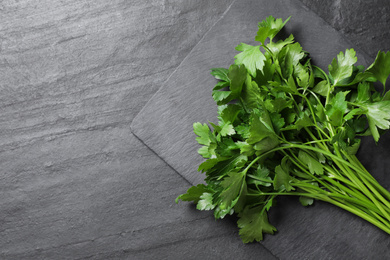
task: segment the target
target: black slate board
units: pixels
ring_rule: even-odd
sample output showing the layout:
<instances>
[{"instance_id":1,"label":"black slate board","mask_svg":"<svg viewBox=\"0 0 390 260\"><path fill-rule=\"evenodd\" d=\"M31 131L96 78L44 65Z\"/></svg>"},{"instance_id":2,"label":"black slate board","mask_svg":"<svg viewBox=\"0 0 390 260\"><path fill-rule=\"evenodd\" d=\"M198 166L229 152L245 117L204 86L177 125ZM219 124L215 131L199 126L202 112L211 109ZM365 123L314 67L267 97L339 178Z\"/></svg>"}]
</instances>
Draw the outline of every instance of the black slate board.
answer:
<instances>
[{"instance_id":1,"label":"black slate board","mask_svg":"<svg viewBox=\"0 0 390 260\"><path fill-rule=\"evenodd\" d=\"M210 67L227 67L231 64L236 53L235 46L242 42L253 44L258 22L270 15L285 19L291 15L292 17L283 33L287 35L293 33L297 41L301 43L303 49L311 53L313 63L327 70L327 66L340 51L353 47L357 50L358 64L367 65L372 62L371 58L359 50L341 34L336 31L298 1L288 1L276 0L268 1L244 0L235 2L221 20L208 32L148 103L132 123L132 131L136 135L187 180L192 184L201 183L204 176L195 171L203 159L197 154L198 145L192 132L192 122L216 121L216 107L211 96L211 90L216 82L209 74ZM389 236L370 224L342 210L323 203L317 203L314 207L302 208L294 198L280 198L278 207L271 211L270 222L278 228L279 232L276 236L267 236L262 243L276 256L283 259L375 259L390 255L390 240ZM390 184L390 180L384 174L388 164L385 159L390 154L383 144L375 148L372 140L363 142L362 149L372 157L363 157L362 161L373 174L386 187ZM389 143L389 138L385 138L381 143Z\"/></svg>"}]
</instances>

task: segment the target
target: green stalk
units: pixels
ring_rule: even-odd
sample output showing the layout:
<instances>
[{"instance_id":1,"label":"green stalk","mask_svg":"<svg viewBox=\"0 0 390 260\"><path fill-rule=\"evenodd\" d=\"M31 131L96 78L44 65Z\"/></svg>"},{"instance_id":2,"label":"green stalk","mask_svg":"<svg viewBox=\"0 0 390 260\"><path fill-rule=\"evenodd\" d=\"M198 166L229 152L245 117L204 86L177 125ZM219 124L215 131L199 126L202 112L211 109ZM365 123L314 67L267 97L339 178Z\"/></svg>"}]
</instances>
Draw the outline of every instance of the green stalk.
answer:
<instances>
[{"instance_id":1,"label":"green stalk","mask_svg":"<svg viewBox=\"0 0 390 260\"><path fill-rule=\"evenodd\" d=\"M319 200L325 201L344 209L364 219L380 228L386 232L390 234L390 227L388 227L389 223L388 221L384 222L387 224L385 224L380 221L379 221L372 216L368 215L366 210L362 210L358 208L353 207L351 204L347 205L343 203L336 200L332 199L328 196L319 196ZM309 189L313 189L313 187L309 187ZM367 208L368 207L364 206L363 207L367 209ZM302 196L306 196L308 195L304 195Z\"/></svg>"},{"instance_id":2,"label":"green stalk","mask_svg":"<svg viewBox=\"0 0 390 260\"><path fill-rule=\"evenodd\" d=\"M326 96L325 103L325 107L328 104L329 100L329 96L331 92L332 88L331 87L330 81L328 76L322 69L318 67L313 65L313 68L315 68L319 70L325 77L329 86L329 89Z\"/></svg>"},{"instance_id":3,"label":"green stalk","mask_svg":"<svg viewBox=\"0 0 390 260\"><path fill-rule=\"evenodd\" d=\"M350 188L349 187L348 189L349 185L346 186L341 184L338 182L327 176L322 176L325 180L329 182L333 185L338 187L342 190L346 192L348 194L352 196L368 203L373 203L363 194L359 192L361 191L355 191ZM390 209L387 210L390 211Z\"/></svg>"},{"instance_id":4,"label":"green stalk","mask_svg":"<svg viewBox=\"0 0 390 260\"><path fill-rule=\"evenodd\" d=\"M365 183L361 183L369 188L374 194L386 207L390 208L390 202L383 197L377 190L380 187L384 188L366 171L358 170L357 171L356 177L359 178L366 177L366 179L367 181L361 180ZM368 180L373 179L375 180L375 184L374 182L375 187L373 187L371 182ZM348 160L349 157L350 156L346 153L344 153ZM336 153L337 151L340 155L341 156L340 152L337 146ZM350 162L352 159L349 159ZM353 161L351 162L352 164L353 162Z\"/></svg>"},{"instance_id":5,"label":"green stalk","mask_svg":"<svg viewBox=\"0 0 390 260\"><path fill-rule=\"evenodd\" d=\"M390 207L386 205L390 203L384 199L378 192L374 191L375 196L371 193L368 189L356 176L351 170L352 169L359 172L361 171L359 168L349 162L344 160L341 155L338 149L337 145L335 145L335 150L338 156L335 155L327 151L325 151L315 147L296 144L291 144L287 146L274 148L273 151L294 148L294 147L299 148L306 150L309 150L322 153L332 158L335 163L346 176L349 179L370 199L386 218L390 221L390 216L388 212L384 208L380 202L375 197L381 196L378 199L383 203L389 208ZM371 189L375 189L372 187L371 185ZM343 164L339 163L343 162Z\"/></svg>"},{"instance_id":6,"label":"green stalk","mask_svg":"<svg viewBox=\"0 0 390 260\"><path fill-rule=\"evenodd\" d=\"M370 212L372 215L373 213L373 216L377 218L381 222L390 228L390 223L387 222L386 219L385 219L381 216L375 212L371 211Z\"/></svg>"},{"instance_id":7,"label":"green stalk","mask_svg":"<svg viewBox=\"0 0 390 260\"><path fill-rule=\"evenodd\" d=\"M251 174L249 174L245 175L253 179L260 181L269 183L273 183L273 180L264 179L253 175Z\"/></svg>"},{"instance_id":8,"label":"green stalk","mask_svg":"<svg viewBox=\"0 0 390 260\"><path fill-rule=\"evenodd\" d=\"M347 158L350 160L350 161L355 163L362 171L361 173L362 173L365 178L373 184L375 185L375 186L382 194L384 196L389 200L390 200L390 192L387 190L377 182L377 181L366 169L361 163L359 159L354 155L350 156L349 154Z\"/></svg>"},{"instance_id":9,"label":"green stalk","mask_svg":"<svg viewBox=\"0 0 390 260\"><path fill-rule=\"evenodd\" d=\"M381 222L369 216L367 216L367 214L358 210L333 200L328 201L328 202L348 211L362 218L380 228L387 233L390 234L390 228L389 228Z\"/></svg>"},{"instance_id":10,"label":"green stalk","mask_svg":"<svg viewBox=\"0 0 390 260\"><path fill-rule=\"evenodd\" d=\"M319 200L330 203L334 205L350 212L362 218L381 229L387 233L390 234L390 227L380 221L369 215L365 212L359 209L357 209L351 206L348 206L342 203L323 195L301 192L262 192L258 194L251 194L251 196L276 195L304 196Z\"/></svg>"},{"instance_id":11,"label":"green stalk","mask_svg":"<svg viewBox=\"0 0 390 260\"><path fill-rule=\"evenodd\" d=\"M316 117L312 107L309 101L305 95L302 95L302 96L305 100L306 101L313 118L314 124L316 127L317 132L320 139L320 140L324 140L324 139L321 133L318 129L319 128L317 124L316 118L314 117Z\"/></svg>"},{"instance_id":12,"label":"green stalk","mask_svg":"<svg viewBox=\"0 0 390 260\"><path fill-rule=\"evenodd\" d=\"M308 175L318 182L322 184L322 185L330 190L332 190L335 188L333 187L328 185L320 179L315 176L312 174L307 169L306 170L304 165L294 153L291 153L294 158L294 160L291 160L293 163L303 171L304 171L304 173ZM284 150L283 152L288 156L289 156Z\"/></svg>"},{"instance_id":13,"label":"green stalk","mask_svg":"<svg viewBox=\"0 0 390 260\"><path fill-rule=\"evenodd\" d=\"M355 183L362 192L379 208L386 218L390 221L390 216L388 212L384 210L384 209L381 204L373 195L369 190L365 184L361 182L357 176L351 171L350 167L346 167L349 165L345 164L341 165L340 163L335 162L346 176L354 183ZM342 156L338 148L337 144L334 145L334 146L336 154L341 158L342 158ZM376 196L378 196L376 191L373 191Z\"/></svg>"},{"instance_id":14,"label":"green stalk","mask_svg":"<svg viewBox=\"0 0 390 260\"><path fill-rule=\"evenodd\" d=\"M356 176L351 170L352 169L360 173L360 168L343 159L342 158L337 146L335 144L335 150L339 157L327 151L325 151L315 147L305 145L293 144L289 144L284 146L280 146L273 149L265 153L254 159L251 163L245 170L247 171L257 160L264 156L268 154L276 151L294 148L299 148L305 150L310 150L316 152L322 153L327 156L333 159L333 160L342 171L352 182L356 184L358 188L362 190L377 206L390 221L390 216L383 208L377 200L372 195L367 188ZM390 203L387 201L370 185L370 189L374 189L374 194L379 197L379 198L386 206L390 208ZM340 162L344 163L341 166Z\"/></svg>"},{"instance_id":15,"label":"green stalk","mask_svg":"<svg viewBox=\"0 0 390 260\"><path fill-rule=\"evenodd\" d=\"M334 197L339 199L351 202L361 206L367 209L373 210L375 212L380 213L376 207L370 203L365 202L356 198L351 197L347 195L343 195L331 192L327 192L323 190L319 187L309 184L310 185L298 183L294 183L291 185L302 188L306 188L308 189L304 189L309 192L308 190L312 189L316 191L312 193L318 193L322 192L323 193L327 196L330 197Z\"/></svg>"}]
</instances>

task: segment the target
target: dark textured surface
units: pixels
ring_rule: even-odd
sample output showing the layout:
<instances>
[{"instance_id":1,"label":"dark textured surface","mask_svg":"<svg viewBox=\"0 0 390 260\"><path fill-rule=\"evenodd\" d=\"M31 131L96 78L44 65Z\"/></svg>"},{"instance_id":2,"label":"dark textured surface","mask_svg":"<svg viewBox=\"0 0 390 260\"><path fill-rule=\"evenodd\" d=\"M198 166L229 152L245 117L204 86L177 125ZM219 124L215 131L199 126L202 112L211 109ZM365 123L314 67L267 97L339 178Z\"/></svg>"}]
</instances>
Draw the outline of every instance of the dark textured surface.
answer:
<instances>
[{"instance_id":1,"label":"dark textured surface","mask_svg":"<svg viewBox=\"0 0 390 260\"><path fill-rule=\"evenodd\" d=\"M389 42L390 36L390 31L389 27L390 21L390 2L387 0L337 0L330 1L318 0L299 0L302 2L309 8L321 17L333 27L344 34L348 39L369 55L374 58L379 50L389 50L390 46Z\"/></svg>"},{"instance_id":2,"label":"dark textured surface","mask_svg":"<svg viewBox=\"0 0 390 260\"><path fill-rule=\"evenodd\" d=\"M184 1L166 1L157 3L152 1L38 1L2 1L0 5L0 122L0 259L135 259L168 258L174 249L176 258L188 254L194 258L200 249L192 245L200 243L204 255L216 253L225 258L233 255L258 254L273 258L263 247L247 252L236 236L236 228L226 222L216 226L210 214L194 214L192 208L175 206L174 199L189 184L130 133L129 124L144 104L181 62L203 35L218 19L228 7L231 1L199 1L195 4ZM226 250L230 245L234 252Z\"/></svg>"},{"instance_id":3,"label":"dark textured surface","mask_svg":"<svg viewBox=\"0 0 390 260\"><path fill-rule=\"evenodd\" d=\"M210 212L198 212L189 204L175 204L173 199L189 187L188 183L130 132L129 126L136 115L157 90L179 66L198 42L223 14L233 0L199 1L115 1L5 0L0 2L0 253L0 259L240 259L308 259L323 254L324 258L339 258L337 253L343 250L352 260L366 255L377 242L377 255L384 255L389 240L372 233L366 236L367 224L349 216L325 220L326 225L305 224L304 219L320 217L312 212L339 211L321 203L316 208L272 212L281 234L263 244L273 249L274 256L261 244L241 244L233 218L215 222ZM237 30L234 24L231 29L208 40L211 45L224 40L235 46L232 30ZM327 233L329 226L347 233L354 229L361 232L356 242L346 241L340 232ZM208 80L208 68L193 66L190 73ZM192 123L191 113L172 121L172 127L183 122ZM242 27L251 36L256 25L251 23ZM364 36L371 35L365 29L356 39L357 44L364 41ZM323 241L323 245L314 249L310 247L314 238ZM205 84L203 95L208 97L209 85ZM288 207L296 207L288 200L281 200ZM372 35L381 35L380 27L376 27ZM188 132L190 143L185 145L193 146L193 135ZM138 133L153 130L146 127L138 129ZM231 59L231 47L223 52ZM383 157L388 150L381 146ZM324 4L317 1L313 9ZM196 157L190 167L201 159ZM185 85L175 85L178 91ZM315 253L307 255L307 248ZM256 21L265 18L259 14ZM158 134L170 136L172 132ZM178 98L171 101L180 103ZM204 115L195 120L203 120Z\"/></svg>"},{"instance_id":4,"label":"dark textured surface","mask_svg":"<svg viewBox=\"0 0 390 260\"><path fill-rule=\"evenodd\" d=\"M198 183L202 181L203 176L195 171L202 159L196 152L199 147L196 143L192 130L192 123L197 121L206 122L216 117L216 109L211 97L211 89L216 81L208 74L211 67L226 67L232 63L235 54L234 47L241 42L252 43L258 20L271 14L283 18L293 15L284 33L293 33L304 49L310 52L314 62L327 71L327 66L340 51L356 46L314 13L305 7L298 1L261 1L247 0L235 2L225 17L214 26L163 86L149 102L133 122L132 127L134 133L139 137L160 156L188 180L192 183ZM390 254L390 238L386 234L370 224L342 210L323 203L317 203L314 207L302 208L294 198L282 198L279 202L280 207L271 210L270 222L278 228L279 232L276 236L267 236L263 243L276 257L283 259L378 259ZM386 137L378 148L368 140L362 147L367 155L374 156L376 161L366 157L362 160L378 179L386 186L390 184L385 174L387 167L384 163L376 164L380 160L384 161L390 155L385 145L390 141ZM359 64L366 65L373 60L364 51L358 51ZM179 85L182 91L177 91Z\"/></svg>"}]
</instances>

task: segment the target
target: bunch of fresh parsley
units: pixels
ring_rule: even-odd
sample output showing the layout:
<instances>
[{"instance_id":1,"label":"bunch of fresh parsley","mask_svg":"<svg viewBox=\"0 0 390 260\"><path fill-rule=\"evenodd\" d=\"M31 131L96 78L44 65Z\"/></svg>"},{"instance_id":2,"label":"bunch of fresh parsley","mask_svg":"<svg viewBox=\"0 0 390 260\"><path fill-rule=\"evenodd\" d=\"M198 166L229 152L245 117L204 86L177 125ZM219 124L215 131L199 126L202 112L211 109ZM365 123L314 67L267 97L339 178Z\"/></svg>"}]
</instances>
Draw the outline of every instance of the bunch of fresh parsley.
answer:
<instances>
[{"instance_id":1,"label":"bunch of fresh parsley","mask_svg":"<svg viewBox=\"0 0 390 260\"><path fill-rule=\"evenodd\" d=\"M206 124L197 123L193 125L197 140L202 146L198 152L206 159L197 169L206 174L205 183L192 187L175 200L194 201L198 210L214 210L215 218L222 218L228 214L238 213L239 233L244 243L263 240L263 233L273 233L277 230L268 220L268 212L275 203L275 198L280 195L296 195L304 206L311 205L315 199L336 205L370 222L390 234L390 193L371 176L355 156L360 144L360 137L371 135L377 143L382 133L390 127L390 92L385 91L386 80L390 73L390 53L379 52L373 64L366 69L362 66L355 66L357 59L353 48L339 53L329 66L329 74L311 64L309 56L291 34L287 39L274 42L274 38L290 18L284 21L271 16L258 24L258 31L255 40L262 43L256 47L242 43L235 48L241 52L235 56L235 63L228 68L213 68L210 73L219 80L211 93L218 106L218 124L210 123L213 130ZM383 85L383 90L377 91L374 82Z\"/></svg>"}]
</instances>

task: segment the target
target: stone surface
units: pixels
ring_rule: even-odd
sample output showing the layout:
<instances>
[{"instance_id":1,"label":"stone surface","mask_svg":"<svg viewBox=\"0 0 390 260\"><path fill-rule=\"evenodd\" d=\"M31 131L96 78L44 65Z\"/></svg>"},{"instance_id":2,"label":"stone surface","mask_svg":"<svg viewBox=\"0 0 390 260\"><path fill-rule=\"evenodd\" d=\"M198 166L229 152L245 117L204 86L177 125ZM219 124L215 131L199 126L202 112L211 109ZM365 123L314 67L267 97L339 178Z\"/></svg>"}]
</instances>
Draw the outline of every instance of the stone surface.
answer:
<instances>
[{"instance_id":1,"label":"stone surface","mask_svg":"<svg viewBox=\"0 0 390 260\"><path fill-rule=\"evenodd\" d=\"M390 36L390 32L389 28L390 22L390 2L386 0L371 0L367 1L361 0L333 0L329 1L317 0L301 0L305 5L321 17L332 26L332 27L341 32L353 43L357 45L361 50L366 52L373 60L379 50L386 51L390 50L389 40Z\"/></svg>"},{"instance_id":2,"label":"stone surface","mask_svg":"<svg viewBox=\"0 0 390 260\"><path fill-rule=\"evenodd\" d=\"M188 181L195 184L202 182L203 176L195 171L202 159L197 153L198 146L192 133L192 122L215 121L216 109L211 97L211 89L216 82L209 74L209 69L215 67L226 67L233 62L234 47L241 42L253 43L257 22L268 15L285 18L292 14L292 18L286 27L285 34L293 33L304 49L310 52L314 63L326 70L332 59L341 51L356 46L314 13L297 1L261 1L247 0L235 2L229 11L207 34L164 85L148 103L132 123L132 131ZM314 207L302 208L294 198L282 198L279 202L280 206L271 211L270 222L278 228L279 232L274 236L267 236L263 243L279 259L379 259L389 254L390 239L388 235L361 219L333 206L318 202ZM364 143L363 148L370 158L362 159L377 178L386 186L390 184L385 176L388 163L376 164L374 163L389 156L388 149L384 149L390 140L386 137L378 148L370 141ZM362 50L358 55L360 64L367 65L372 58ZM369 161L372 156L379 159Z\"/></svg>"},{"instance_id":3,"label":"stone surface","mask_svg":"<svg viewBox=\"0 0 390 260\"><path fill-rule=\"evenodd\" d=\"M3 1L0 5L0 64L1 90L0 103L1 113L0 117L2 138L0 144L2 148L12 146L19 135L27 138L64 133L78 129L91 129L105 125L114 125L118 123L130 123L132 119L162 83L174 70L204 34L226 10L231 0L222 0L211 3L205 0L193 5L184 1L162 1L158 3L151 1L138 1L126 2L117 0L113 1L73 1L69 2L45 0L47 1Z\"/></svg>"},{"instance_id":4,"label":"stone surface","mask_svg":"<svg viewBox=\"0 0 390 260\"><path fill-rule=\"evenodd\" d=\"M0 186L0 259L147 259L174 256L180 258L190 255L194 259L200 251L203 256L232 257L261 255L268 259L276 259L261 244L250 250L239 241L233 222L216 224L210 214L194 214L194 210L190 205L177 206L173 199L190 186L130 132L129 125L140 109L175 69L206 32L224 13L231 1L220 0L211 2L164 1L157 3L153 1L67 1L2 1L0 5Z\"/></svg>"},{"instance_id":5,"label":"stone surface","mask_svg":"<svg viewBox=\"0 0 390 260\"><path fill-rule=\"evenodd\" d=\"M212 259L301 259L310 243L298 245L292 242L299 235L306 236L305 230L295 234L297 229L288 228L288 222L300 227L303 220L301 211L273 212L273 218L280 231L276 238L281 247L273 254L264 247L275 244L241 244L233 217L215 222L210 212L197 212L192 205L184 203L175 204L174 199L189 187L188 182L181 177L156 154L130 133L129 125L144 105L177 68L203 36L226 11L234 0L196 1L173 0L155 1L120 1L2 0L0 4L0 216L0 259ZM326 240L326 245L314 250L310 257L315 257L322 253L326 256L334 256L343 247L354 257L367 247L339 243L341 234L336 232ZM355 219L345 226L345 218L327 220L330 225L345 229L346 233L357 226L365 238L366 225ZM321 239L328 226L319 225L311 224L312 234L308 239ZM386 238L376 242L377 236L367 242L369 249L373 243L387 243ZM335 210L319 203L313 210ZM251 36L253 23L242 26ZM220 40L231 41L230 33L225 32ZM203 73L203 68L193 67L193 74ZM294 207L287 199L279 203ZM231 49L226 49L226 56L231 59ZM185 116L179 122L193 122ZM380 255L387 245L377 248ZM216 39L210 40L210 44L220 44Z\"/></svg>"},{"instance_id":6,"label":"stone surface","mask_svg":"<svg viewBox=\"0 0 390 260\"><path fill-rule=\"evenodd\" d=\"M14 164L29 163L29 169L17 175L2 178L1 225L1 259L151 259L161 255L167 258L172 255L182 258L187 255L196 256L200 249L204 255L219 255L223 257L258 254L270 259L276 259L261 246L249 251L239 242L234 225L228 222L216 224L210 214L195 214L193 207L175 205L175 199L188 184L130 133L126 124L110 130L91 132L63 137L51 142L42 141L29 147L29 153L36 154L33 158L20 157ZM73 146L73 157L57 156L68 146ZM234 252L227 250L228 246L234 247ZM20 148L12 153L20 152L26 148ZM46 160L52 160L45 165L41 165ZM46 150L49 154L42 154L41 150ZM207 245L208 241L218 241L214 243ZM4 199L4 194L8 195L8 199ZM92 142L96 145L87 145Z\"/></svg>"}]
</instances>

